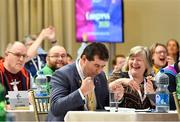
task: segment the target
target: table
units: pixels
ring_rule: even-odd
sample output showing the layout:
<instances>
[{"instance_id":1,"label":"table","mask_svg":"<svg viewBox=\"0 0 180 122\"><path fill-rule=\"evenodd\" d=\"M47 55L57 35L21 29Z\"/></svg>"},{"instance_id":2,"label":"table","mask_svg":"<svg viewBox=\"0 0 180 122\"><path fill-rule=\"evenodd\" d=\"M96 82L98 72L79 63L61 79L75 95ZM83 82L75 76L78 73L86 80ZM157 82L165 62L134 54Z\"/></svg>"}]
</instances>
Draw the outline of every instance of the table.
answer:
<instances>
[{"instance_id":1,"label":"table","mask_svg":"<svg viewBox=\"0 0 180 122\"><path fill-rule=\"evenodd\" d=\"M34 111L28 110L7 110L8 117L9 116L11 116L9 117L15 121L35 121Z\"/></svg>"},{"instance_id":2,"label":"table","mask_svg":"<svg viewBox=\"0 0 180 122\"><path fill-rule=\"evenodd\" d=\"M8 117L9 115L13 120L18 122L21 121L35 121L35 116L34 111L32 105L30 105L30 109L28 110L7 110ZM40 116L40 120L45 121L47 116L47 115L44 114Z\"/></svg>"},{"instance_id":3,"label":"table","mask_svg":"<svg viewBox=\"0 0 180 122\"><path fill-rule=\"evenodd\" d=\"M146 121L179 121L178 119L178 115L176 111L167 113L161 113L143 112L103 112L105 111L101 112L85 111L69 111L66 115L64 121L65 119L65 122L99 122L120 122L129 121L133 122Z\"/></svg>"}]
</instances>

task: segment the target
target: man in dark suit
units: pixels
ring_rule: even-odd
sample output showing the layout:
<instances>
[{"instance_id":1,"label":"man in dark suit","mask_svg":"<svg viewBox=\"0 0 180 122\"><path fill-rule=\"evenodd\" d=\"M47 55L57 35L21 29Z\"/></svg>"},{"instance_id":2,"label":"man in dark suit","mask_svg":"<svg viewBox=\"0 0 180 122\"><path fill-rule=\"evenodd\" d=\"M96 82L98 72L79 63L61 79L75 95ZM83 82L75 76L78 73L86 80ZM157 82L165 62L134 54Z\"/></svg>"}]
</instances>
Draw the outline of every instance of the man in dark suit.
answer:
<instances>
[{"instance_id":1,"label":"man in dark suit","mask_svg":"<svg viewBox=\"0 0 180 122\"><path fill-rule=\"evenodd\" d=\"M80 58L75 63L67 65L61 68L54 73L51 80L52 87L51 100L51 107L50 111L48 115L48 121L64 121L64 117L68 111L90 110L87 104L87 98L88 94L93 92L95 94L94 101L95 110L105 109L104 108L104 106L108 106L109 104L109 95L107 79L103 70L108 60L109 56L108 51L104 44L98 43L92 43L85 48Z\"/></svg>"}]
</instances>

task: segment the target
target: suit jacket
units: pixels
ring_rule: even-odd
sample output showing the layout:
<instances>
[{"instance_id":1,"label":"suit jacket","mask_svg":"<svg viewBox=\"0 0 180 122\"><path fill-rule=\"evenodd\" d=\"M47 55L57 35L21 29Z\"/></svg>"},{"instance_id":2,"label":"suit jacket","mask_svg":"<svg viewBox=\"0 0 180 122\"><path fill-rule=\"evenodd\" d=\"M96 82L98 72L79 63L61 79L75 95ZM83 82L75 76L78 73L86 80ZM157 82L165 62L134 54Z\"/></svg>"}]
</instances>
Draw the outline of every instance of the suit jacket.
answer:
<instances>
[{"instance_id":1,"label":"suit jacket","mask_svg":"<svg viewBox=\"0 0 180 122\"><path fill-rule=\"evenodd\" d=\"M53 75L51 81L52 86L51 99L51 108L49 113L48 114L48 121L64 121L64 117L67 112L70 111L79 111L84 110L84 102L82 99L78 90L80 88L81 84L80 80L81 80L77 70L76 65L77 64L73 63L65 66L57 70ZM109 94L107 80L105 76L104 72L101 73L95 77L94 83L95 85L95 90L97 106L97 110L100 109L104 109L104 106L108 106L109 104Z\"/></svg>"}]
</instances>

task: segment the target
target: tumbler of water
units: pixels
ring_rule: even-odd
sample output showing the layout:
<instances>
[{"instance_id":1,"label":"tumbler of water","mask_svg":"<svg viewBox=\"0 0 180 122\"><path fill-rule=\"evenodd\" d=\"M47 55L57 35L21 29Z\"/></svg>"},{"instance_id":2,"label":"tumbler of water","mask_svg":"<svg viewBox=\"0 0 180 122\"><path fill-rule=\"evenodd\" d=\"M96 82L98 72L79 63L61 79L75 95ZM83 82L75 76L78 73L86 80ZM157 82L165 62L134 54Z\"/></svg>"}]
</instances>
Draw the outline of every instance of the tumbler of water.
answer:
<instances>
[{"instance_id":1,"label":"tumbler of water","mask_svg":"<svg viewBox=\"0 0 180 122\"><path fill-rule=\"evenodd\" d=\"M109 94L110 108L110 112L118 112L118 106L120 102L119 103L118 97L118 93L113 91L110 91Z\"/></svg>"}]
</instances>

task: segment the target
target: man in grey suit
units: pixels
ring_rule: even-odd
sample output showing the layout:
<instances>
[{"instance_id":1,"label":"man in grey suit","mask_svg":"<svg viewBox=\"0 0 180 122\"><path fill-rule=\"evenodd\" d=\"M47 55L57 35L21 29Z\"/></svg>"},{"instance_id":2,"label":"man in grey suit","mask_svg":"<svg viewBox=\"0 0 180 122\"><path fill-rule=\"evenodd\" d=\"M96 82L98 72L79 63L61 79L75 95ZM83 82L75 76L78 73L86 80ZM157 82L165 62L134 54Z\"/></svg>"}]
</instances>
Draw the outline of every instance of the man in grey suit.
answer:
<instances>
[{"instance_id":1,"label":"man in grey suit","mask_svg":"<svg viewBox=\"0 0 180 122\"><path fill-rule=\"evenodd\" d=\"M68 111L76 111L89 110L87 103L87 95L92 92L95 94L95 98L94 96L95 102L95 110L100 110L104 109L104 106L108 106L109 104L109 96L108 85L106 77L104 71L103 73L103 69L107 63L109 56L108 51L104 44L98 43L92 43L86 47L83 52L80 58L75 63L67 65L57 70L53 75L51 81L52 86L51 101L51 107L50 111L48 115L48 121L64 121L64 117Z\"/></svg>"}]
</instances>

